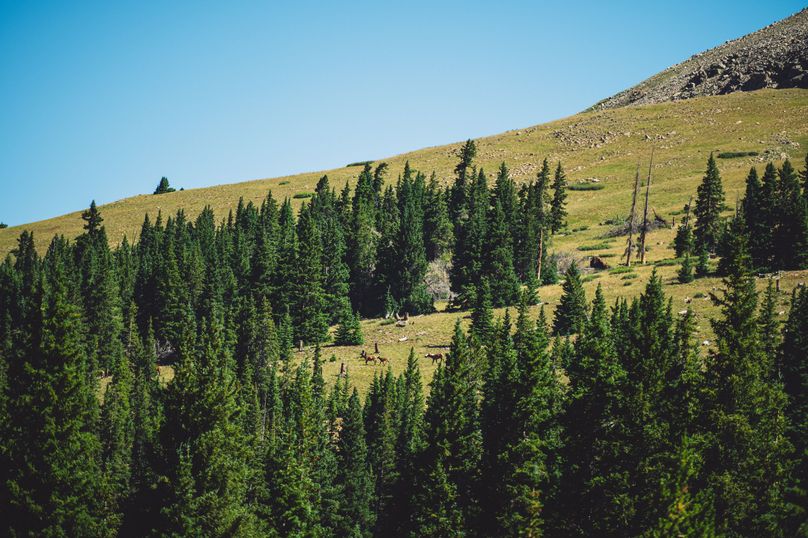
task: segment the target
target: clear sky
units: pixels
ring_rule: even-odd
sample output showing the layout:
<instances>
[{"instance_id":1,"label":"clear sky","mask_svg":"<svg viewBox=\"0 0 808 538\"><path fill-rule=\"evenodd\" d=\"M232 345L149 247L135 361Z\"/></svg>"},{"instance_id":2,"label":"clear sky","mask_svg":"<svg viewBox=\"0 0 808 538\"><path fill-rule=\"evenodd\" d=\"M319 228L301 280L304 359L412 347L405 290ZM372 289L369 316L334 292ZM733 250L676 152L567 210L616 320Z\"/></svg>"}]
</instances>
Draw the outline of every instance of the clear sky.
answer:
<instances>
[{"instance_id":1,"label":"clear sky","mask_svg":"<svg viewBox=\"0 0 808 538\"><path fill-rule=\"evenodd\" d=\"M804 4L793 1L628 1L364 2L246 2L0 1L0 223L19 224L81 209L93 198L102 203L153 190L161 176L168 176L173 186L189 188L328 168L531 125L572 114L693 54L755 30L800 10Z\"/></svg>"}]
</instances>

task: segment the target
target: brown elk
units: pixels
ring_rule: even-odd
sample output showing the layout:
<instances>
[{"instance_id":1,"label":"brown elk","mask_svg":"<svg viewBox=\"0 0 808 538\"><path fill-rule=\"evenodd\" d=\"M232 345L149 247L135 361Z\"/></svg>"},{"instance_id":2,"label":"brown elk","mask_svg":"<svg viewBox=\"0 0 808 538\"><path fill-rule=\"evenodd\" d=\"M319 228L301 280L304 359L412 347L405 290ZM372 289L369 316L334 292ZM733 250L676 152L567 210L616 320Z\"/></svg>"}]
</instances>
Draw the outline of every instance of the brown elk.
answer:
<instances>
[{"instance_id":1,"label":"brown elk","mask_svg":"<svg viewBox=\"0 0 808 538\"><path fill-rule=\"evenodd\" d=\"M372 355L368 355L365 350L362 350L360 354L360 358L364 359L366 365L369 363L373 363L375 366L375 364L378 359L377 357Z\"/></svg>"},{"instance_id":2,"label":"brown elk","mask_svg":"<svg viewBox=\"0 0 808 538\"><path fill-rule=\"evenodd\" d=\"M386 358L379 355L376 358L380 364L388 364L389 362L390 361Z\"/></svg>"},{"instance_id":3,"label":"brown elk","mask_svg":"<svg viewBox=\"0 0 808 538\"><path fill-rule=\"evenodd\" d=\"M444 357L443 353L427 353L424 357L431 359L433 364L436 362L442 361Z\"/></svg>"}]
</instances>

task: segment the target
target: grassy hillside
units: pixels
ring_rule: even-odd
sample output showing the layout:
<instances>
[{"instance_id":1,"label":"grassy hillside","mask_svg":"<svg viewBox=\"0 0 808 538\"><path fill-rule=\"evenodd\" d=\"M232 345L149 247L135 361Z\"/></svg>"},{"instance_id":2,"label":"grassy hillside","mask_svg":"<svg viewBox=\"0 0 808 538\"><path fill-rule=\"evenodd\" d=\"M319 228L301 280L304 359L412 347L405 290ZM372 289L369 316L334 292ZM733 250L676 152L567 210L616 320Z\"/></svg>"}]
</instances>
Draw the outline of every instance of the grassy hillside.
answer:
<instances>
[{"instance_id":1,"label":"grassy hillside","mask_svg":"<svg viewBox=\"0 0 808 538\"><path fill-rule=\"evenodd\" d=\"M617 213L626 213L637 160L647 161L651 146L656 148L653 205L660 213L679 209L696 186L710 151L755 151L777 159L784 155L801 161L808 148L808 90L765 90L661 104L584 113L541 125L507 132L479 140L477 163L493 174L502 161L507 162L516 180L526 180L536 174L543 158L562 161L572 182L594 177L601 178L604 190L569 193L570 227L594 226ZM327 173L335 186L354 180L360 169L355 166L338 169L189 190L156 196L141 195L101 206L110 240L117 243L125 234L131 238L137 235L145 213L173 213L182 207L192 219L205 205L210 205L222 219L241 197L255 201L262 199L270 188L278 198L313 190L318 179ZM450 182L459 143L416 151L384 159L390 166L390 177L394 180L408 159L414 168L428 173L434 170L443 181ZM80 211L42 221L0 230L0 256L12 249L22 228L33 230L39 248L46 248L54 232L73 237L81 232ZM743 178L755 157L719 161L730 202L742 191ZM87 192L88 204L93 194ZM589 236L598 235L592 229Z\"/></svg>"},{"instance_id":2,"label":"grassy hillside","mask_svg":"<svg viewBox=\"0 0 808 538\"><path fill-rule=\"evenodd\" d=\"M718 160L730 206L743 194L743 182L749 167L769 159L791 158L800 169L808 147L808 90L768 90L677 102L583 113L539 126L511 131L479 140L477 163L493 174L500 162L506 161L517 181L533 178L544 158L563 162L572 184L598 178L601 191L570 191L568 201L570 232L554 237L552 249L582 258L592 254L604 255L615 266L624 246L624 238L604 239L604 234L612 227L604 221L628 213L637 161L646 174L651 146L655 148L651 204L658 214L672 218L695 192L710 152L757 151L760 156ZM146 212L170 214L183 207L192 219L205 205L210 205L222 219L241 197L258 202L270 188L278 198L313 190L318 179L326 172L337 187L356 178L360 168L347 168L179 192L157 196L144 195L101 206L110 240L117 242L124 236L135 237ZM706 296L721 284L717 278L700 279L686 286L674 283L678 266L672 260L673 229L660 229L650 234L648 263L628 273L604 271L587 274L586 290L590 298L598 282L603 284L607 300L639 294L655 265L667 284L666 292L672 296L674 313L691 306L698 315L700 339L710 342L713 338L708 319L717 312ZM363 320L367 350L376 342L396 373L403 369L411 345L420 356L448 345L455 320L467 313L439 313L414 319L404 329L380 320ZM394 181L408 159L415 169L429 173L434 170L443 181L450 182L459 144L429 148L385 159L390 165L390 178ZM72 237L81 232L79 212L27 225L0 230L0 253L9 252L22 229L33 230L39 247L44 249L55 232ZM334 362L327 362L323 372L333 381L343 361L362 393L380 367L366 366L359 359L360 347L329 347L324 348L324 357L336 356ZM806 280L806 272L787 273L782 281L781 310L786 313L789 292L798 282ZM541 288L541 296L550 317L561 293L559 285ZM430 360L421 358L422 370L428 382L434 370ZM169 367L163 369L163 379L170 379L173 373ZM313 349L305 349L298 357L312 356ZM577 248L596 245L597 249L582 251Z\"/></svg>"}]
</instances>

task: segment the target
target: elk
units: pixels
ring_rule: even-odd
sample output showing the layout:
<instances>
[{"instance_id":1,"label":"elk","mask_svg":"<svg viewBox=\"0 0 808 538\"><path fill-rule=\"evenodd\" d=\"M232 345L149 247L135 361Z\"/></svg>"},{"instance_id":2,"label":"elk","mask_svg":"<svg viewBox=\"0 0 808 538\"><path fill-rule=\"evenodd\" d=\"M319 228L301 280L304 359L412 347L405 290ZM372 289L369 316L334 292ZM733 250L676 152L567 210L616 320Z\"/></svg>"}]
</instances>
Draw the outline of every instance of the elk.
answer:
<instances>
[{"instance_id":1,"label":"elk","mask_svg":"<svg viewBox=\"0 0 808 538\"><path fill-rule=\"evenodd\" d=\"M376 360L381 364L388 364L388 359L379 355L380 356L375 357Z\"/></svg>"},{"instance_id":2,"label":"elk","mask_svg":"<svg viewBox=\"0 0 808 538\"><path fill-rule=\"evenodd\" d=\"M442 361L444 357L443 353L427 353L424 357L431 359L433 364L436 362Z\"/></svg>"},{"instance_id":3,"label":"elk","mask_svg":"<svg viewBox=\"0 0 808 538\"><path fill-rule=\"evenodd\" d=\"M369 363L373 363L375 366L375 364L378 359L377 357L372 355L368 355L365 350L362 350L360 354L360 358L364 359L366 365Z\"/></svg>"}]
</instances>

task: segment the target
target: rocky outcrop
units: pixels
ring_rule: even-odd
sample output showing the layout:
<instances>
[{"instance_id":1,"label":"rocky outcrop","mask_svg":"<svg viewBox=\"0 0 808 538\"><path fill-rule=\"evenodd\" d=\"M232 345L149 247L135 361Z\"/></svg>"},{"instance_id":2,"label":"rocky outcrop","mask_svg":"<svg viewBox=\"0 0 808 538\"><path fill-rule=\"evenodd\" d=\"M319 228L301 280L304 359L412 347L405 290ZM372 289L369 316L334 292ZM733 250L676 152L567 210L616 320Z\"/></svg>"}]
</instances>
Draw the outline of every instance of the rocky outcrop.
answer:
<instances>
[{"instance_id":1,"label":"rocky outcrop","mask_svg":"<svg viewBox=\"0 0 808 538\"><path fill-rule=\"evenodd\" d=\"M770 25L758 31L696 55L685 61L669 68L633 87L600 102L590 109L597 110L686 99L701 96L719 95L740 91L752 91L767 88L808 88L808 8L792 16Z\"/></svg>"}]
</instances>

